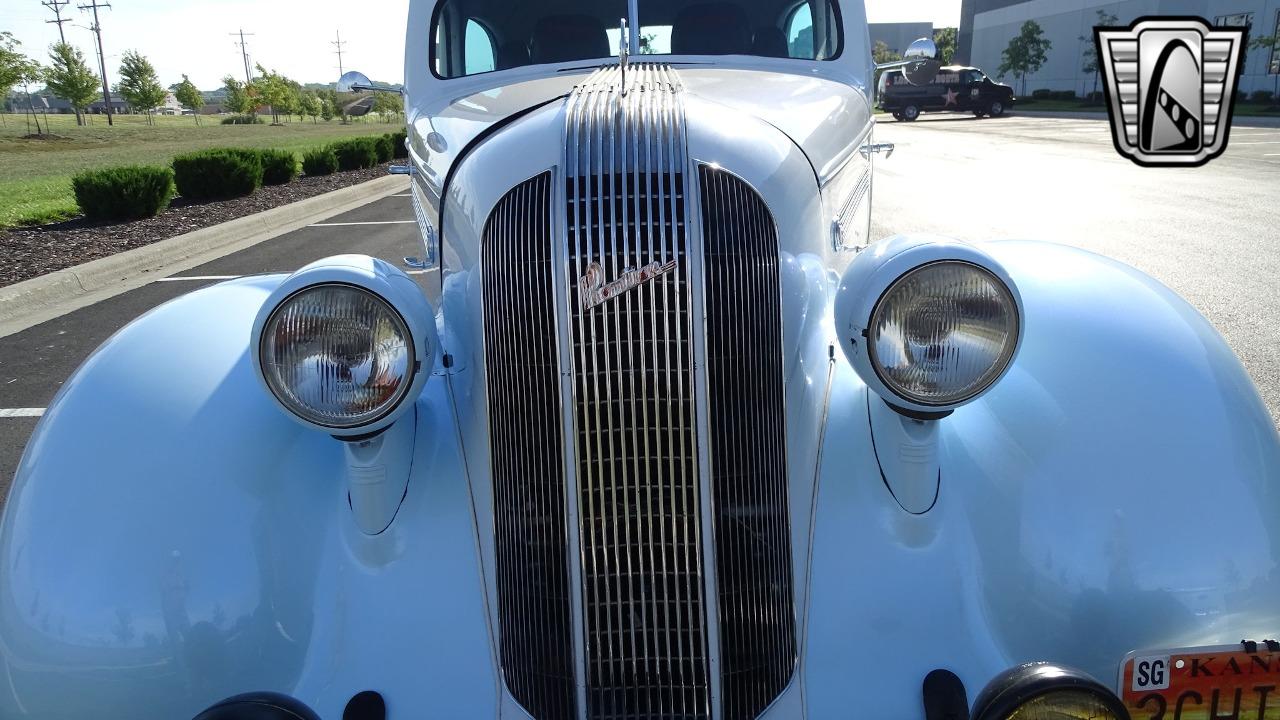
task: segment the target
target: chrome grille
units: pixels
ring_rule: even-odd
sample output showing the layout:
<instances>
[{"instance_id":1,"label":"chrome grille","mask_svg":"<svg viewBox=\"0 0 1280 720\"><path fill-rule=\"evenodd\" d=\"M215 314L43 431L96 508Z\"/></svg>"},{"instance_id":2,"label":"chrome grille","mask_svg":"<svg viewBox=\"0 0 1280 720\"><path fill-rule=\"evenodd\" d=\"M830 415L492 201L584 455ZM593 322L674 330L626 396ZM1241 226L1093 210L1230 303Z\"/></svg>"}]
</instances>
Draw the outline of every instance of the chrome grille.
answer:
<instances>
[{"instance_id":1,"label":"chrome grille","mask_svg":"<svg viewBox=\"0 0 1280 720\"><path fill-rule=\"evenodd\" d=\"M510 693L536 718L571 718L576 711L570 617L570 589L566 552L566 521L560 391L552 280L551 175L548 171L512 189L493 209L482 236L481 261L491 451L501 667Z\"/></svg>"},{"instance_id":2,"label":"chrome grille","mask_svg":"<svg viewBox=\"0 0 1280 720\"><path fill-rule=\"evenodd\" d=\"M706 342L712 490L715 525L722 707L725 720L755 718L784 690L794 671L796 654L791 552L787 491L778 236L771 213L757 193L733 174L703 165L699 168L706 307Z\"/></svg>"},{"instance_id":3,"label":"chrome grille","mask_svg":"<svg viewBox=\"0 0 1280 720\"><path fill-rule=\"evenodd\" d=\"M582 572L587 716L591 718L709 718L710 692L703 575L685 190L685 140L679 81L666 66L639 64L622 71L616 66L595 72L571 97L566 130L566 179L569 300ZM587 302L581 280L597 263L599 283L610 284L636 269L673 263L675 267L597 304Z\"/></svg>"}]
</instances>

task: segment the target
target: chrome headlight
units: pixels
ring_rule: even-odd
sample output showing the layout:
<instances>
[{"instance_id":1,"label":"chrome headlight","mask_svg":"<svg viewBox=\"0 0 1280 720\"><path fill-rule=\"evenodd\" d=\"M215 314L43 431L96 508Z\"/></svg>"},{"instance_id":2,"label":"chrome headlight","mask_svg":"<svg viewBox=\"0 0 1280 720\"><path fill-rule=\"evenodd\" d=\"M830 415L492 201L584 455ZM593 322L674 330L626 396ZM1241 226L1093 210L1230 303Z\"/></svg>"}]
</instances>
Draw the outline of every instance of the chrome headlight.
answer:
<instances>
[{"instance_id":1,"label":"chrome headlight","mask_svg":"<svg viewBox=\"0 0 1280 720\"><path fill-rule=\"evenodd\" d=\"M836 301L836 319L844 351L864 382L889 404L914 416L931 417L946 413L981 396L1003 376L1015 358L1022 335L1021 300L1010 278L993 258L977 246L935 237L895 237L877 243L858 256L845 274Z\"/></svg>"},{"instance_id":2,"label":"chrome headlight","mask_svg":"<svg viewBox=\"0 0 1280 720\"><path fill-rule=\"evenodd\" d=\"M254 361L264 384L285 411L308 426L342 436L363 435L387 427L417 395L432 367L435 347L434 318L429 304L413 281L388 263L363 256L340 256L309 265L286 279L263 307L255 326L256 351Z\"/></svg>"},{"instance_id":3,"label":"chrome headlight","mask_svg":"<svg viewBox=\"0 0 1280 720\"><path fill-rule=\"evenodd\" d=\"M978 696L971 716L976 720L1130 720L1130 715L1118 697L1107 688L1083 672L1051 663L1040 662L1022 665L1008 670L994 678Z\"/></svg>"},{"instance_id":4,"label":"chrome headlight","mask_svg":"<svg viewBox=\"0 0 1280 720\"><path fill-rule=\"evenodd\" d=\"M1019 333L1019 316L1017 305L1007 286L988 270L966 262L942 261L916 268L897 280L884 294L872 312L867 339L872 367L883 382L898 396L911 402L929 406L955 406L981 394L1003 373L1014 353Z\"/></svg>"},{"instance_id":5,"label":"chrome headlight","mask_svg":"<svg viewBox=\"0 0 1280 720\"><path fill-rule=\"evenodd\" d=\"M336 284L311 285L289 297L275 309L265 326L260 347L260 363L269 389L288 410L317 425L339 429L363 427L384 417L402 401L409 388L417 358L405 321L385 300L359 287Z\"/></svg>"}]
</instances>

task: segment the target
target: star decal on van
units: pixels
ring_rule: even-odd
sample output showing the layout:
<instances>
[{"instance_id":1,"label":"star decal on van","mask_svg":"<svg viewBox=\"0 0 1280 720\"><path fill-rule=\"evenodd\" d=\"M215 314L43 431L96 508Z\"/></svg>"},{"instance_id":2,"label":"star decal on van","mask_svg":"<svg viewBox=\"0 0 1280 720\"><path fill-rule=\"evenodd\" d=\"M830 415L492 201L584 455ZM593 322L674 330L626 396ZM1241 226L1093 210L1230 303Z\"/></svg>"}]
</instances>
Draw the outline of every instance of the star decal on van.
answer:
<instances>
[{"instance_id":1,"label":"star decal on van","mask_svg":"<svg viewBox=\"0 0 1280 720\"><path fill-rule=\"evenodd\" d=\"M944 97L946 101L946 106L957 105L958 94L953 89L949 88L943 97Z\"/></svg>"}]
</instances>

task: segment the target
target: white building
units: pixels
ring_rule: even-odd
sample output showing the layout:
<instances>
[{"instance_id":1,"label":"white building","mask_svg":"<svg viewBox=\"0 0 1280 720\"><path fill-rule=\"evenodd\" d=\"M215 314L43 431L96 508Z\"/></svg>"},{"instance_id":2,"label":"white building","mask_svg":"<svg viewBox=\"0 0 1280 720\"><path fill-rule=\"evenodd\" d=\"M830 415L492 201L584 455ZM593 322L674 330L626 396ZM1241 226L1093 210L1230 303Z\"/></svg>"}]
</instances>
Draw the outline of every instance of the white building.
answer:
<instances>
[{"instance_id":1,"label":"white building","mask_svg":"<svg viewBox=\"0 0 1280 720\"><path fill-rule=\"evenodd\" d=\"M1081 96L1094 90L1094 75L1081 70L1086 48L1092 46L1098 9L1118 17L1118 25L1126 26L1139 17L1153 15L1200 16L1217 25L1250 26L1250 38L1280 34L1280 0L1055 0L962 0L962 15L956 58L957 62L967 62L981 68L994 78L1001 63L1002 52L1028 19L1037 21L1052 44L1046 64L1036 73L1028 76L1026 89L1072 90ZM1280 52L1259 49L1249 50L1239 87L1242 91L1274 90L1276 77L1280 72Z\"/></svg>"}]
</instances>

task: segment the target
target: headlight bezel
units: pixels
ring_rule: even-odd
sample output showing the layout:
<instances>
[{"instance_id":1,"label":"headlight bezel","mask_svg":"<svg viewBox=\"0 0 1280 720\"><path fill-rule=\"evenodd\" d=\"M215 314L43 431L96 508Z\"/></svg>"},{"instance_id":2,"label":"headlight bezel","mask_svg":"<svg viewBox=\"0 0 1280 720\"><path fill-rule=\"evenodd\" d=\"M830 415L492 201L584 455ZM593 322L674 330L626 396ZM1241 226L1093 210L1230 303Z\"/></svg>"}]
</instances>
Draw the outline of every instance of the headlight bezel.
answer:
<instances>
[{"instance_id":1,"label":"headlight bezel","mask_svg":"<svg viewBox=\"0 0 1280 720\"><path fill-rule=\"evenodd\" d=\"M911 404L933 409L955 408L970 402L985 393L1007 372L1017 351L1021 338L1022 321L1020 304L1010 286L990 269L972 261L959 259L939 259L913 267L893 280L877 299L866 322L866 343L871 367L882 384L900 400ZM922 272L947 265L962 266L985 276L996 290L1004 295L1013 317L1013 324L997 361L964 393L939 401L912 394L889 376L884 364L878 356L875 334L881 313L896 290Z\"/></svg>"},{"instance_id":2,"label":"headlight bezel","mask_svg":"<svg viewBox=\"0 0 1280 720\"><path fill-rule=\"evenodd\" d=\"M935 420L947 417L955 410L981 398L1001 381L1015 364L1025 339L1026 317L1024 304L1016 284L1000 263L983 247L954 239L930 235L899 235L880 240L858 254L842 276L834 304L835 324L839 342L848 361L869 389L900 414L918 420ZM1012 348L999 371L990 373L984 384L970 390L961 399L949 398L947 402L915 399L898 391L885 375L878 360L873 357L873 324L891 289L920 270L944 262L958 263L972 266L988 274L1012 299L1012 307L1016 316L1009 344Z\"/></svg>"},{"instance_id":3,"label":"headlight bezel","mask_svg":"<svg viewBox=\"0 0 1280 720\"><path fill-rule=\"evenodd\" d=\"M277 402L292 414L312 425L331 431L344 432L365 428L377 423L396 411L412 388L414 377L421 369L410 325L401 312L388 299L368 288L355 283L338 281L322 281L296 289L281 300L268 315L258 336L258 361L265 384ZM299 401L282 396L283 388L277 388L267 370L268 333L281 313L302 296L327 288L344 288L366 295L387 310L403 332L403 338L408 355L405 376L399 384L392 398L378 407L375 412L362 415L348 423L325 422L319 418L319 413L312 411Z\"/></svg>"},{"instance_id":4,"label":"headlight bezel","mask_svg":"<svg viewBox=\"0 0 1280 720\"><path fill-rule=\"evenodd\" d=\"M437 332L435 312L419 285L401 270L388 262L364 255L341 255L322 259L306 266L286 277L271 291L261 306L251 331L249 352L257 379L274 406L292 420L312 430L323 432L343 440L352 441L377 435L395 423L416 401L435 368L440 345ZM381 408L377 415L362 418L358 424L322 422L298 414L279 395L267 376L268 369L264 362L265 332L278 313L300 294L326 285L347 286L383 303L407 331L406 344L412 357L402 389L397 387L397 400Z\"/></svg>"}]
</instances>

